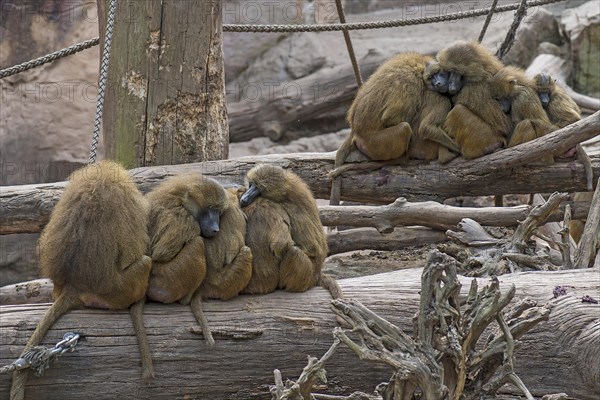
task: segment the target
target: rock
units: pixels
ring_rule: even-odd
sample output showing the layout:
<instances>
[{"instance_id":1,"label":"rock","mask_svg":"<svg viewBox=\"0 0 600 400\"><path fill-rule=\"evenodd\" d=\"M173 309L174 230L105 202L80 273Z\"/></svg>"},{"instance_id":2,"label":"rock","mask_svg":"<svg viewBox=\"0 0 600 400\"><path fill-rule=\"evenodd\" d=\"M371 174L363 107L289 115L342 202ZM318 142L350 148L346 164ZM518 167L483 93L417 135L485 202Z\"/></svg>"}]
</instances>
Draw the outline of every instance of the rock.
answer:
<instances>
[{"instance_id":1,"label":"rock","mask_svg":"<svg viewBox=\"0 0 600 400\"><path fill-rule=\"evenodd\" d=\"M529 17L525 19L521 26L517 31L514 45L506 55L503 60L506 64L516 65L525 69L537 54L539 44L546 42L559 46L564 45L565 41L560 35L558 23L553 14L543 8L539 8Z\"/></svg>"},{"instance_id":2,"label":"rock","mask_svg":"<svg viewBox=\"0 0 600 400\"><path fill-rule=\"evenodd\" d=\"M561 19L561 23L565 32L570 39L571 45L571 55L574 66L574 90L580 93L586 94L593 97L600 97L600 9L597 0L592 0L578 7L565 10L562 14Z\"/></svg>"},{"instance_id":3,"label":"rock","mask_svg":"<svg viewBox=\"0 0 600 400\"><path fill-rule=\"evenodd\" d=\"M0 176L0 185L6 185L58 181L64 180L72 170L86 163L88 159L96 101L98 66L98 46L40 67L5 78L1 81L2 87L0 122L0 141L2 145L2 172ZM0 51L0 65L7 67L44 55L98 35L97 20L90 4L82 0L67 2L31 2L2 4Z\"/></svg>"}]
</instances>

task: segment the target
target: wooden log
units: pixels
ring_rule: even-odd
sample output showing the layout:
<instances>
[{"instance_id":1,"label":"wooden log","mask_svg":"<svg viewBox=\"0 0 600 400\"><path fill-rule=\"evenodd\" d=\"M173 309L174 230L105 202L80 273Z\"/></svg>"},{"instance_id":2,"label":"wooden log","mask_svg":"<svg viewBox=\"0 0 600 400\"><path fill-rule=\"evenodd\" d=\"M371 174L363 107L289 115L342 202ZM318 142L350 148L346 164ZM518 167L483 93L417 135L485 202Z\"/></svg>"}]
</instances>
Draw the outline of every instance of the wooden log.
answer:
<instances>
[{"instance_id":1,"label":"wooden log","mask_svg":"<svg viewBox=\"0 0 600 400\"><path fill-rule=\"evenodd\" d=\"M52 296L53 284L51 280L47 279L37 279L31 281L8 285L0 287L0 305L30 304L47 303L52 301Z\"/></svg>"},{"instance_id":2,"label":"wooden log","mask_svg":"<svg viewBox=\"0 0 600 400\"><path fill-rule=\"evenodd\" d=\"M390 232L392 227L401 226L420 225L442 230L450 229L464 218L475 219L483 225L494 226L513 226L526 217L530 209L529 205L500 208L492 207L474 208L450 206L432 202L408 203L401 199L391 205L382 207L370 206L319 206L321 221L326 226L376 227L383 232ZM65 182L47 184L4 187L0 193L0 234L31 233L40 232L48 221L52 209L59 199L66 184ZM189 164L177 166L137 169L131 172L142 191L146 192L163 179L174 174L194 171L194 166ZM590 202L576 202L571 204L573 219L583 219L588 215ZM562 221L564 210L553 213L549 221ZM226 180L231 179L230 174L214 175L201 170L205 175L212 176ZM298 156L307 167L310 159ZM258 162L256 157L237 159L241 161L251 160ZM195 168L203 168L202 163ZM600 157L597 164L600 166ZM229 164L224 161L222 165ZM377 194L377 189L372 190Z\"/></svg>"},{"instance_id":3,"label":"wooden log","mask_svg":"<svg viewBox=\"0 0 600 400\"><path fill-rule=\"evenodd\" d=\"M107 81L103 125L104 146L108 158L119 161L129 168L138 166L176 164L228 158L228 127L226 109L222 39L222 0L212 0L208 2L193 2L182 0L163 2L142 2L135 0L118 1L111 49L110 70ZM100 18L100 37L104 39L105 19ZM104 17L106 0L97 0Z\"/></svg>"},{"instance_id":4,"label":"wooden log","mask_svg":"<svg viewBox=\"0 0 600 400\"><path fill-rule=\"evenodd\" d=\"M587 186L585 168L579 161L573 160L566 163L556 163L549 167L531 166L525 164L550 153L563 152L581 142L600 134L600 111L582 120L538 139L470 161L457 159L442 167L437 163L412 163L402 166L396 165L384 166L372 172L362 171L349 171L342 175L342 199L361 202L390 203L403 196L409 200L442 200L463 195L473 196L518 193L541 193L557 191L584 191ZM180 165L139 168L132 170L131 174L143 192L147 192L166 177L176 174L195 171L225 182L242 183L248 169L258 163L277 164L296 173L306 181L317 198L329 198L331 181L327 175L333 164L334 153L307 153L303 154L267 155ZM0 234L37 232L45 225L51 209L57 201L66 183L61 182L51 184L29 185L2 188L0 192ZM600 155L591 157L594 176L600 175Z\"/></svg>"},{"instance_id":5,"label":"wooden log","mask_svg":"<svg viewBox=\"0 0 600 400\"><path fill-rule=\"evenodd\" d=\"M280 291L264 296L241 296L228 302L208 301L203 305L216 339L216 348L211 351L206 348L190 310L185 306L149 304L144 314L157 376L151 385L143 385L140 378L139 355L129 313L86 309L72 312L60 319L46 337L44 345L54 345L67 330L81 332L88 338L78 346L78 352L63 354L43 376L30 378L26 392L27 399L53 398L82 399L92 393L96 399L133 398L171 399L175 398L246 399L268 399L268 385L273 382L273 369L280 368L284 378L297 378L305 365L307 355L320 356L331 346L335 318L329 307L330 296L323 288L315 288L305 293L289 293ZM534 395L563 392L579 399L595 399L600 387L596 379L600 342L597 317L600 305L580 302L582 295L600 298L600 269L570 271L523 273L500 276L500 288L507 291L512 283L517 286L515 302L526 296L543 303L550 301L555 285L563 285L569 294L556 300L548 322L542 323L520 340L521 345L516 351L516 371ZM339 282L347 297L355 298L408 333L412 332L412 315L418 310L421 268L344 280ZM332 394L357 390L369 392L380 382L389 380L389 369L364 363L342 346L327 365L329 383L323 392ZM19 355L25 342L48 306L44 305L0 306L0 329L1 333L0 365L6 365ZM10 374L0 375L0 400L8 399ZM462 296L467 295L470 279L462 278Z\"/></svg>"},{"instance_id":6,"label":"wooden log","mask_svg":"<svg viewBox=\"0 0 600 400\"><path fill-rule=\"evenodd\" d=\"M282 84L275 82L267 82L260 85L251 85L247 88L239 88L240 95L253 90L259 91L258 99L249 98L228 105L228 113L231 143L249 140L255 137L266 136L273 140L288 141L304 137L337 131L347 126L345 118L348 109L356 93L357 87L352 68L348 65L332 68L325 68L300 79ZM386 58L381 55L371 51L359 62L363 78L369 77ZM244 97L251 97L249 93Z\"/></svg>"},{"instance_id":7,"label":"wooden log","mask_svg":"<svg viewBox=\"0 0 600 400\"><path fill-rule=\"evenodd\" d=\"M444 242L449 239L444 232L420 227L399 228L394 229L392 233L381 233L373 228L358 228L345 230L328 234L327 239L328 239L329 255L364 249L386 251L397 250L411 246L419 246Z\"/></svg>"}]
</instances>

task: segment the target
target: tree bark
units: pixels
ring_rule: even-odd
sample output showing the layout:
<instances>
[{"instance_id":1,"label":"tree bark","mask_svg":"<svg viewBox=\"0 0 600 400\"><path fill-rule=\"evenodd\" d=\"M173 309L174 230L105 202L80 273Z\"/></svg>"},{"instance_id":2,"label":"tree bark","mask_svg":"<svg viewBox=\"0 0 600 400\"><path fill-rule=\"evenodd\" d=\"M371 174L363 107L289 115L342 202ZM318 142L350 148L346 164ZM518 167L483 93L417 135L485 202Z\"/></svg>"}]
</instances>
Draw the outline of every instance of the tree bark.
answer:
<instances>
[{"instance_id":1,"label":"tree bark","mask_svg":"<svg viewBox=\"0 0 600 400\"><path fill-rule=\"evenodd\" d=\"M185 306L149 304L144 315L157 374L155 381L147 387L141 383L138 348L129 315L126 311L113 312L87 309L72 312L61 318L45 338L44 345L54 345L67 330L81 332L88 338L78 346L78 352L63 354L42 377L31 377L26 392L28 399L50 398L81 399L93 392L96 399L132 398L172 399L178 398L243 399L268 399L268 385L272 383L274 368L282 369L283 378L298 378L308 355L320 357L331 345L335 318L329 307L330 297L325 289L315 288L305 293L291 293L280 291L264 296L242 296L226 302L208 301L203 304L216 341L215 350L206 349L191 312ZM514 302L527 296L543 304L551 299L555 285L563 285L569 294L556 299L548 323L542 323L520 340L521 345L516 351L516 371L535 396L563 392L579 399L594 399L600 388L597 380L600 343L597 333L599 305L580 302L583 295L600 298L600 274L598 269L538 273L519 273L499 277L501 290L508 290L511 284L518 286ZM421 268L339 281L346 297L356 299L409 334L412 330L412 318L419 306ZM377 383L389 380L390 370L361 362L343 345L327 365L329 384L324 392L334 394L356 390L370 392ZM0 329L3 333L0 351L0 365L6 365L15 359L48 305L0 306ZM8 399L10 374L0 375L0 399ZM461 278L463 297L468 292L470 279ZM480 285L490 283L485 279L480 279Z\"/></svg>"},{"instance_id":2,"label":"tree bark","mask_svg":"<svg viewBox=\"0 0 600 400\"><path fill-rule=\"evenodd\" d=\"M162 2L118 1L112 42L103 121L103 132L107 158L118 160L128 167L185 163L228 158L228 129L225 99L222 40L221 1L195 2L180 0ZM105 32L105 10L102 0L97 0L103 17L100 25L101 43Z\"/></svg>"},{"instance_id":3,"label":"tree bark","mask_svg":"<svg viewBox=\"0 0 600 400\"><path fill-rule=\"evenodd\" d=\"M230 104L228 108L230 127L230 142L237 142L249 140L255 137L266 136L275 141L280 140L284 142L304 137L337 131L347 126L346 113L357 91L356 81L351 67L347 65L322 69L310 75L283 85L277 85L276 89L262 95L257 101L246 100ZM359 63L363 77L366 80L386 58L376 53L368 53ZM297 121L307 121L300 124Z\"/></svg>"},{"instance_id":4,"label":"tree bark","mask_svg":"<svg viewBox=\"0 0 600 400\"><path fill-rule=\"evenodd\" d=\"M483 225L494 226L513 226L527 216L530 206L520 206L500 208L490 207L479 208L467 207L455 207L432 202L409 203L399 198L391 205L381 207L371 206L320 206L321 222L326 226L376 227L380 232L389 233L396 226L405 226L418 225L443 230L453 227L464 218L473 218ZM67 182L60 182L52 184L4 187L0 193L0 235L20 233L33 233L40 232L48 221L52 209L58 201ZM187 164L189 165L172 166L167 169L148 169L131 171L142 192L146 192L172 174L194 171L202 171L206 175L211 176L210 172L203 171L204 164ZM573 219L585 219L589 213L590 202L573 202L572 207ZM229 179L229 171L235 171L235 161L224 161L219 172L223 175L211 175L217 178ZM357 187L353 193L364 193L372 203L377 201L378 188L372 187L371 193L365 193L361 187ZM563 221L564 208L550 216L549 221ZM308 180L309 186L317 185L315 192L325 194L320 181ZM311 159L298 156L299 160L307 169L310 165ZM261 161L254 158L246 158L238 160L255 163ZM391 188L386 188L385 196L392 196ZM533 187L539 189L549 189L553 186ZM461 191L456 191L452 197L460 195ZM311 179L322 179L318 174ZM313 163L324 161L320 159L314 159ZM369 180L373 181L378 178L370 176ZM551 190L538 190L542 192Z\"/></svg>"}]
</instances>

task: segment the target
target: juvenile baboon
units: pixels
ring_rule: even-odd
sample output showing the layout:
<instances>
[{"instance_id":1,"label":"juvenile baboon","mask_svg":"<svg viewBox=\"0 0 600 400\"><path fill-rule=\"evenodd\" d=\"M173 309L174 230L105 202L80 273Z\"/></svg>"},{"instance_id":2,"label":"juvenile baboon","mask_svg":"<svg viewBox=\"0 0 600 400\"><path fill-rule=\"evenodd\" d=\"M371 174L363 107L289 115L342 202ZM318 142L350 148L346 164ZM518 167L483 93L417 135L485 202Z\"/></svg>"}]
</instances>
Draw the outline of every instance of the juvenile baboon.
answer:
<instances>
[{"instance_id":1,"label":"juvenile baboon","mask_svg":"<svg viewBox=\"0 0 600 400\"><path fill-rule=\"evenodd\" d=\"M380 66L358 91L348 112L347 119L352 132L337 151L334 166L339 168L353 150L357 149L372 160L379 161L387 161L397 159L405 155L429 160L436 159L445 162L452 158L450 150L458 153L459 147L441 128L447 114L450 110L450 102L446 97L427 89L427 85L436 85L441 92L447 83L447 77L444 72L424 73L428 62L434 61L432 57L416 53L404 53L395 56ZM341 179L337 177L332 182L331 204L339 205ZM411 139L414 142L410 150Z\"/></svg>"},{"instance_id":2,"label":"juvenile baboon","mask_svg":"<svg viewBox=\"0 0 600 400\"><path fill-rule=\"evenodd\" d=\"M534 80L528 78L521 69L511 66L506 66L494 75L490 83L490 91L500 103L503 111L509 114L515 127L507 147L512 147L538 138L559 128L551 123L541 103ZM553 156L549 155L539 160L546 164L553 164Z\"/></svg>"},{"instance_id":3,"label":"juvenile baboon","mask_svg":"<svg viewBox=\"0 0 600 400\"><path fill-rule=\"evenodd\" d=\"M490 92L489 83L491 79L504 65L490 52L479 43L459 41L439 51L436 57L438 64L439 71L450 73L448 93L453 96L453 108L448 114L443 129L458 143L463 157L467 159L473 159L492 152L506 145L506 138L511 134L513 127L509 118L503 111L499 103Z\"/></svg>"},{"instance_id":4,"label":"juvenile baboon","mask_svg":"<svg viewBox=\"0 0 600 400\"><path fill-rule=\"evenodd\" d=\"M84 307L108 309L125 309L132 306L131 312L142 355L142 375L145 380L153 377L153 368L142 318L142 311L151 265L150 258L145 255L148 244L147 226L148 222L147 204L128 174L118 163L103 161L75 171L69 178L69 183L52 212L48 223L44 229L39 241L40 270L42 276L52 279L54 285L53 294L56 300L45 314L27 343L26 348L39 344L53 324L64 314L71 310ZM11 394L12 400L23 399L28 370L14 372Z\"/></svg>"},{"instance_id":5,"label":"juvenile baboon","mask_svg":"<svg viewBox=\"0 0 600 400\"><path fill-rule=\"evenodd\" d=\"M171 303L177 301L185 305L190 304L193 314L202 327L207 343L212 347L214 342L202 309L200 293L195 293L205 278L206 273L205 244L203 238L213 238L219 231L220 214L225 210L227 203L227 196L222 186L214 180L198 174L188 174L169 178L146 195L150 206L150 220L149 224L150 240L150 254L152 261L152 268L147 293L148 297L152 300L164 303Z\"/></svg>"},{"instance_id":6,"label":"juvenile baboon","mask_svg":"<svg viewBox=\"0 0 600 400\"><path fill-rule=\"evenodd\" d=\"M541 73L535 76L534 80L541 103L545 110L552 124L556 125L557 127L562 128L581 119L581 112L579 107L565 91L547 74Z\"/></svg>"},{"instance_id":7,"label":"juvenile baboon","mask_svg":"<svg viewBox=\"0 0 600 400\"><path fill-rule=\"evenodd\" d=\"M220 232L212 238L204 238L206 261L206 276L199 290L203 298L214 298L227 300L239 294L249 283L252 273L252 254L250 248L245 245L246 225L246 216L240 207L236 188L228 188L227 193L228 200L227 207L220 216Z\"/></svg>"},{"instance_id":8,"label":"juvenile baboon","mask_svg":"<svg viewBox=\"0 0 600 400\"><path fill-rule=\"evenodd\" d=\"M261 164L254 167L247 174L248 190L240 197L240 203L248 217L246 236L246 242L252 251L253 261L252 277L244 292L254 294L271 292L278 288L298 292L303 292L318 284L329 290L334 299L342 296L341 289L335 280L320 271L327 253L327 242L316 203L307 185L296 175L279 167Z\"/></svg>"}]
</instances>

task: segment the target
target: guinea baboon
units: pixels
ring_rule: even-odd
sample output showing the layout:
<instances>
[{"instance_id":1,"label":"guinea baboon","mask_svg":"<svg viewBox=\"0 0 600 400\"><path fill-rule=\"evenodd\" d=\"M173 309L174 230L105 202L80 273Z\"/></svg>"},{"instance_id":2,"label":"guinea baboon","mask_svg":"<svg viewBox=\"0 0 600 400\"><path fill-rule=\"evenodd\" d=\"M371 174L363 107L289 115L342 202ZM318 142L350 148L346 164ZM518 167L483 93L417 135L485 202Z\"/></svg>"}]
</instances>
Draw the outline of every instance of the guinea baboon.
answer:
<instances>
[{"instance_id":1,"label":"guinea baboon","mask_svg":"<svg viewBox=\"0 0 600 400\"><path fill-rule=\"evenodd\" d=\"M222 213L220 219L220 229L218 234L212 238L204 239L206 262L206 276L199 290L202 298L214 298L227 300L239 294L249 283L252 273L252 254L250 248L245 245L246 225L246 216L240 207L236 188L230 188L226 190L228 198L227 207Z\"/></svg>"},{"instance_id":2,"label":"guinea baboon","mask_svg":"<svg viewBox=\"0 0 600 400\"><path fill-rule=\"evenodd\" d=\"M405 155L429 160L436 159L445 162L452 158L449 149L458 153L459 147L441 128L447 114L450 110L450 102L446 97L427 89L427 85L437 85L440 92L447 83L447 77L444 72L425 73L426 66L434 58L416 53L403 53L395 56L380 66L360 88L348 112L347 119L352 132L337 151L334 166L338 169L355 148L372 160L379 161L387 161L397 159ZM331 204L338 205L340 198L340 177L335 177L332 183ZM411 140L415 141L409 150ZM439 150L440 146L445 146L444 150Z\"/></svg>"},{"instance_id":3,"label":"guinea baboon","mask_svg":"<svg viewBox=\"0 0 600 400\"><path fill-rule=\"evenodd\" d=\"M581 112L578 106L566 92L547 74L541 73L534 77L535 86L540 98L541 103L545 110L552 124L556 125L557 127L562 128L581 119Z\"/></svg>"},{"instance_id":4,"label":"guinea baboon","mask_svg":"<svg viewBox=\"0 0 600 400\"><path fill-rule=\"evenodd\" d=\"M151 267L150 258L145 255L148 244L148 210L146 202L126 171L118 163L103 161L97 164L87 166L72 173L65 191L52 211L49 221L42 233L39 242L39 263L42 276L50 278L54 284L53 294L56 300L45 314L27 343L28 348L39 344L53 324L64 314L71 310L84 307L108 309L125 309L130 307L142 356L142 375L145 380L151 379L154 373L142 317L143 303ZM21 370L14 373L11 394L12 400L23 399L28 370Z\"/></svg>"},{"instance_id":5,"label":"guinea baboon","mask_svg":"<svg viewBox=\"0 0 600 400\"><path fill-rule=\"evenodd\" d=\"M207 343L212 347L214 342L202 309L200 293L195 293L204 280L206 273L205 246L203 238L213 238L219 231L220 214L226 209L227 196L223 187L216 181L198 174L188 174L169 178L146 195L150 206L149 230L150 234L150 254L152 261L152 266L147 293L149 299L164 303L179 301L182 305L190 304L193 314L202 327Z\"/></svg>"},{"instance_id":6,"label":"guinea baboon","mask_svg":"<svg viewBox=\"0 0 600 400\"><path fill-rule=\"evenodd\" d=\"M504 65L490 52L479 43L459 41L439 51L436 57L439 70L450 73L449 80L448 93L453 96L453 109L448 113L443 129L458 143L463 157L467 159L473 159L492 152L506 145L506 139L511 133L513 129L510 118L503 112L499 103L490 92L489 83L493 75L497 73Z\"/></svg>"},{"instance_id":7,"label":"guinea baboon","mask_svg":"<svg viewBox=\"0 0 600 400\"><path fill-rule=\"evenodd\" d=\"M579 107L571 97L554 81L550 75L543 73L535 75L534 79L540 100L551 122L560 128L567 126L581 119L581 112ZM577 244L583 233L585 222L580 220L572 220L569 226L571 235ZM593 196L593 192L580 192L574 194L573 200L577 201L590 201ZM566 156L572 156L573 150L568 150Z\"/></svg>"},{"instance_id":8,"label":"guinea baboon","mask_svg":"<svg viewBox=\"0 0 600 400\"><path fill-rule=\"evenodd\" d=\"M307 185L296 175L277 166L261 164L251 169L247 175L248 190L241 196L240 203L248 217L246 236L246 242L252 251L253 263L252 278L243 293L269 293L278 288L298 292L305 291L318 284L329 290L334 299L342 296L341 289L335 280L320 271L327 253L327 242L316 203Z\"/></svg>"},{"instance_id":9,"label":"guinea baboon","mask_svg":"<svg viewBox=\"0 0 600 400\"><path fill-rule=\"evenodd\" d=\"M515 127L507 146L512 147L538 138L558 129L555 125L551 123L543 107L536 89L535 82L527 77L522 69L512 66L506 66L496 73L490 82L490 91L500 103L503 111L509 114ZM549 155L539 160L545 164L553 164L553 156Z\"/></svg>"}]
</instances>

